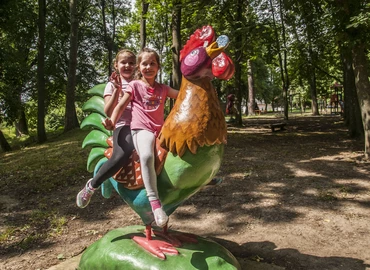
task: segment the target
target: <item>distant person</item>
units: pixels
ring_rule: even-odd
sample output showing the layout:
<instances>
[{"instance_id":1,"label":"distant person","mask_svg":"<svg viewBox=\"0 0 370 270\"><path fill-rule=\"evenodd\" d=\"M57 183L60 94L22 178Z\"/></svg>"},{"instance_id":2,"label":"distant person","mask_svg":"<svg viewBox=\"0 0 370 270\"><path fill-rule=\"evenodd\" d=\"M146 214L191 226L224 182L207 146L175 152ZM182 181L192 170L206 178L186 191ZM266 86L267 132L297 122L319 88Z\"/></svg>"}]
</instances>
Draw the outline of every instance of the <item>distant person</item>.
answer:
<instances>
[{"instance_id":1,"label":"distant person","mask_svg":"<svg viewBox=\"0 0 370 270\"><path fill-rule=\"evenodd\" d=\"M236 98L234 94L229 94L227 97L226 115L229 115L230 117L229 122L234 122L236 119L237 114L238 116L238 111L235 104Z\"/></svg>"},{"instance_id":2,"label":"distant person","mask_svg":"<svg viewBox=\"0 0 370 270\"><path fill-rule=\"evenodd\" d=\"M341 115L343 115L344 111L344 101L340 100L339 103L341 110Z\"/></svg>"}]
</instances>

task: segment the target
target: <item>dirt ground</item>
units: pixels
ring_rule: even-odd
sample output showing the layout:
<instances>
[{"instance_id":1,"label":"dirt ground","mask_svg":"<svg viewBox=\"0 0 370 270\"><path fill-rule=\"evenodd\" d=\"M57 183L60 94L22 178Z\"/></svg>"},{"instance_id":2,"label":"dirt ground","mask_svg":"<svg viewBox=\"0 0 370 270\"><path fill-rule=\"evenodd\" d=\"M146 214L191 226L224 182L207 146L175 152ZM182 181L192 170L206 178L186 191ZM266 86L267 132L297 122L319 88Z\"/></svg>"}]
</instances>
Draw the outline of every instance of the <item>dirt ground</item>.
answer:
<instances>
[{"instance_id":1,"label":"dirt ground","mask_svg":"<svg viewBox=\"0 0 370 270\"><path fill-rule=\"evenodd\" d=\"M228 142L222 167L218 175L223 178L223 182L217 186L207 187L189 199L170 216L171 229L194 233L204 237L210 237L230 250L237 258L258 261L294 270L305 269L328 269L359 270L370 269L370 183L369 178L370 162L363 160L363 142L349 139L340 116L332 115L316 117L291 116L285 131L271 132L269 124L279 119L265 118L246 119L244 127L240 128L228 125ZM76 181L76 185L45 195L58 204L59 211L69 218L65 230L62 234L21 254L10 245L2 248L0 269L46 269L83 252L85 248L112 229L129 225L141 224L141 220L116 194L110 199L105 199L99 194L94 196L90 205L84 209L80 209L75 206L75 196L87 178ZM14 212L32 202L17 201L17 198L8 198L2 193L1 214L10 217Z\"/></svg>"}]
</instances>

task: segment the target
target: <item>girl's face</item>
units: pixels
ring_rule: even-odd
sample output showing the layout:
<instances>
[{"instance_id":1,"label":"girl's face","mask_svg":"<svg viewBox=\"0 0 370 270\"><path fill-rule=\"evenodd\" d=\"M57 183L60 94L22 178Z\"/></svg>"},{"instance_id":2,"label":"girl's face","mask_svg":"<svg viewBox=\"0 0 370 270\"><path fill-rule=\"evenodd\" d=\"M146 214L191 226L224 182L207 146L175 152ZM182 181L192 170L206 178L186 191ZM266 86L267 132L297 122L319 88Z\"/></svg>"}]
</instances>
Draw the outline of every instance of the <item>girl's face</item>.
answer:
<instances>
[{"instance_id":1,"label":"girl's face","mask_svg":"<svg viewBox=\"0 0 370 270\"><path fill-rule=\"evenodd\" d=\"M141 62L140 60L139 68L140 72L145 79L150 81L155 79L159 69L159 64L154 53L144 52L141 57Z\"/></svg>"},{"instance_id":2,"label":"girl's face","mask_svg":"<svg viewBox=\"0 0 370 270\"><path fill-rule=\"evenodd\" d=\"M119 55L116 64L115 62L115 67L116 69L119 73L125 80L129 80L132 79L135 69L136 59L134 56L128 53L124 53Z\"/></svg>"}]
</instances>

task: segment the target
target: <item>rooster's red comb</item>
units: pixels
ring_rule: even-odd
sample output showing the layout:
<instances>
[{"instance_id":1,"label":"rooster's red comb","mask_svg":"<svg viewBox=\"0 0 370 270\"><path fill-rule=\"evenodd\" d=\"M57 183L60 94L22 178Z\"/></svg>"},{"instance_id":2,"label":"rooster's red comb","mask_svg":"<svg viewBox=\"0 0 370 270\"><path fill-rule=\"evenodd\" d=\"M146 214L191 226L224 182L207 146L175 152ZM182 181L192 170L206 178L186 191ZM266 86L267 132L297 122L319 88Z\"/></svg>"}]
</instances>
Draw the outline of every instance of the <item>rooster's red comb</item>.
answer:
<instances>
[{"instance_id":1,"label":"rooster's red comb","mask_svg":"<svg viewBox=\"0 0 370 270\"><path fill-rule=\"evenodd\" d=\"M199 47L200 46L207 46L212 43L215 39L215 33L213 28L209 25L207 26L203 26L202 28L198 29L192 34L182 50L180 52L180 61L189 53L195 48Z\"/></svg>"}]
</instances>

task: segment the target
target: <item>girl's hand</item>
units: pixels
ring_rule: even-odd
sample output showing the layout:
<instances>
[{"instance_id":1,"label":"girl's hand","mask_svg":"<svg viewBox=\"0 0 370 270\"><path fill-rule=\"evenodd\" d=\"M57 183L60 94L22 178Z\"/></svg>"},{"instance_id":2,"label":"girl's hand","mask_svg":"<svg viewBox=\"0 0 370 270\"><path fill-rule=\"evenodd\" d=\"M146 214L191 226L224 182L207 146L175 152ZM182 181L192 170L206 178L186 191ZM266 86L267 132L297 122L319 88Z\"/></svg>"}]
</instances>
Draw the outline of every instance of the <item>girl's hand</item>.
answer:
<instances>
[{"instance_id":1,"label":"girl's hand","mask_svg":"<svg viewBox=\"0 0 370 270\"><path fill-rule=\"evenodd\" d=\"M108 130L114 130L115 126L112 121L111 119L107 118L102 122L102 123L104 127Z\"/></svg>"},{"instance_id":2,"label":"girl's hand","mask_svg":"<svg viewBox=\"0 0 370 270\"><path fill-rule=\"evenodd\" d=\"M122 85L121 78L119 74L120 73L113 72L110 78L110 82L115 86L115 90L121 90Z\"/></svg>"}]
</instances>

